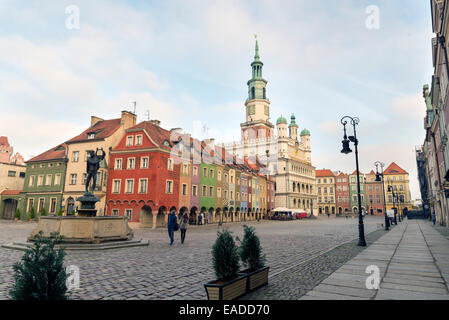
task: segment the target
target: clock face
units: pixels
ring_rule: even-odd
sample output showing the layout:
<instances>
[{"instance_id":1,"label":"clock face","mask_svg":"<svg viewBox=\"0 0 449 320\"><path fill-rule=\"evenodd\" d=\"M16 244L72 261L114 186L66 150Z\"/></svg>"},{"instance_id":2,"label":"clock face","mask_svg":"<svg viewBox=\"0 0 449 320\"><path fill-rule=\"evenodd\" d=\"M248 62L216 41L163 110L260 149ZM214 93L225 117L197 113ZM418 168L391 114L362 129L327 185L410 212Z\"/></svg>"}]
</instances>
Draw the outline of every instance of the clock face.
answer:
<instances>
[{"instance_id":1,"label":"clock face","mask_svg":"<svg viewBox=\"0 0 449 320\"><path fill-rule=\"evenodd\" d=\"M257 85L257 88L261 88L261 85Z\"/></svg>"}]
</instances>

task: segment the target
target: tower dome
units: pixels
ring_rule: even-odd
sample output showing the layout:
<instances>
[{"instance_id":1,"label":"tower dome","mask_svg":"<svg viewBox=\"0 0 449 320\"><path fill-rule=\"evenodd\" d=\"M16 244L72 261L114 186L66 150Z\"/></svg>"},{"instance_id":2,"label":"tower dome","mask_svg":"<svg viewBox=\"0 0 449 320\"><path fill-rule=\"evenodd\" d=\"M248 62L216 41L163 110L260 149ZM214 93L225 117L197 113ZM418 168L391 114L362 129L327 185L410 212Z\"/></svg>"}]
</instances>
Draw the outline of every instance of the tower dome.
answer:
<instances>
[{"instance_id":1,"label":"tower dome","mask_svg":"<svg viewBox=\"0 0 449 320\"><path fill-rule=\"evenodd\" d=\"M290 127L298 127L298 126L295 121L296 118L294 114L292 114L291 118L291 122L289 126Z\"/></svg>"},{"instance_id":2,"label":"tower dome","mask_svg":"<svg viewBox=\"0 0 449 320\"><path fill-rule=\"evenodd\" d=\"M281 115L277 120L276 124L287 124L287 122L286 118L285 118Z\"/></svg>"},{"instance_id":3,"label":"tower dome","mask_svg":"<svg viewBox=\"0 0 449 320\"><path fill-rule=\"evenodd\" d=\"M310 131L308 129L304 129L302 130L300 135L303 136L309 135L310 137Z\"/></svg>"}]
</instances>

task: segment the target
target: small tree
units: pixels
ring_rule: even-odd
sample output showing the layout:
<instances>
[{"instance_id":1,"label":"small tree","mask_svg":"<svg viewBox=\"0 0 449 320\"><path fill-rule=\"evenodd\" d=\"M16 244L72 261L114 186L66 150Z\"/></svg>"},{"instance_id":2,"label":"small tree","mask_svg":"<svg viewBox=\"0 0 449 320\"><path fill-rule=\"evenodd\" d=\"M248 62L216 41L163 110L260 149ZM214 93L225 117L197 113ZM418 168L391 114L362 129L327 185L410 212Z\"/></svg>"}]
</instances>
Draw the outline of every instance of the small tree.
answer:
<instances>
[{"instance_id":1,"label":"small tree","mask_svg":"<svg viewBox=\"0 0 449 320\"><path fill-rule=\"evenodd\" d=\"M58 216L63 216L63 210L61 207L58 212Z\"/></svg>"},{"instance_id":2,"label":"small tree","mask_svg":"<svg viewBox=\"0 0 449 320\"><path fill-rule=\"evenodd\" d=\"M218 236L213 247L212 253L213 259L213 265L217 278L224 281L228 281L234 279L237 275L239 268L239 261L238 250L231 233L227 230L222 231L218 231Z\"/></svg>"},{"instance_id":3,"label":"small tree","mask_svg":"<svg viewBox=\"0 0 449 320\"><path fill-rule=\"evenodd\" d=\"M242 262L250 273L264 267L265 257L266 256L262 255L262 250L258 236L256 235L254 227L250 227L244 224L244 236L243 241L238 240L241 244L239 250L240 257Z\"/></svg>"},{"instance_id":4,"label":"small tree","mask_svg":"<svg viewBox=\"0 0 449 320\"><path fill-rule=\"evenodd\" d=\"M42 207L40 212L40 216L46 216L47 214L45 207Z\"/></svg>"},{"instance_id":5,"label":"small tree","mask_svg":"<svg viewBox=\"0 0 449 320\"><path fill-rule=\"evenodd\" d=\"M16 262L13 266L15 282L9 293L12 299L17 300L67 300L67 288L66 284L67 276L63 265L65 254L63 247L55 251L54 245L62 239L57 233L52 233L49 238L44 238L41 230L35 237L33 246L26 250L20 262Z\"/></svg>"},{"instance_id":6,"label":"small tree","mask_svg":"<svg viewBox=\"0 0 449 320\"><path fill-rule=\"evenodd\" d=\"M19 220L20 220L21 214L20 209L17 209L15 214L15 218Z\"/></svg>"},{"instance_id":7,"label":"small tree","mask_svg":"<svg viewBox=\"0 0 449 320\"><path fill-rule=\"evenodd\" d=\"M34 220L35 218L35 212L34 207L31 207L29 214L29 216L30 220Z\"/></svg>"}]
</instances>

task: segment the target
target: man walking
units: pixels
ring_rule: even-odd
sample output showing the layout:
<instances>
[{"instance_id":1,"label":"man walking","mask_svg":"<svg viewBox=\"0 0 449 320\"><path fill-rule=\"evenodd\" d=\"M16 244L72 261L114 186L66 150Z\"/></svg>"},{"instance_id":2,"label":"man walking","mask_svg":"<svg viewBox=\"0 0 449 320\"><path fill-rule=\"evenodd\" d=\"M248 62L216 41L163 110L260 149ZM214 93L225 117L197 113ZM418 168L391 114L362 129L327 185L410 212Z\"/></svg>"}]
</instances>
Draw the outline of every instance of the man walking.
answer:
<instances>
[{"instance_id":1,"label":"man walking","mask_svg":"<svg viewBox=\"0 0 449 320\"><path fill-rule=\"evenodd\" d=\"M188 223L189 218L187 214L188 213L184 213L184 214L180 219L179 227L181 232L181 244L183 244L185 239L186 231Z\"/></svg>"},{"instance_id":2,"label":"man walking","mask_svg":"<svg viewBox=\"0 0 449 320\"><path fill-rule=\"evenodd\" d=\"M175 226L177 223L177 218L174 210L172 210L168 216L168 221L167 225L168 229L168 233L170 238L170 245L171 247L174 241L174 232Z\"/></svg>"}]
</instances>

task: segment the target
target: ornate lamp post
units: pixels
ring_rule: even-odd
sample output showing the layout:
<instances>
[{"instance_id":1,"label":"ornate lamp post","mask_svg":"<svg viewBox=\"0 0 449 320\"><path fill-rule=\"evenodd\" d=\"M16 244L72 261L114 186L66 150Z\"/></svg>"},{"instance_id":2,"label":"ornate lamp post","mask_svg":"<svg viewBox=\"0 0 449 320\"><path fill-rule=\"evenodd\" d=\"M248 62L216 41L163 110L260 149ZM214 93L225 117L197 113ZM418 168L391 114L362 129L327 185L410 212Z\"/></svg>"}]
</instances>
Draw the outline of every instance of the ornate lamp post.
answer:
<instances>
[{"instance_id":1,"label":"ornate lamp post","mask_svg":"<svg viewBox=\"0 0 449 320\"><path fill-rule=\"evenodd\" d=\"M341 119L341 123L344 127L344 135L342 143L343 147L341 151L342 153L347 154L351 153L352 151L350 148L350 142L353 142L355 147L356 168L357 176L357 188L358 200L359 222L359 241L358 246L366 246L364 231L363 217L362 212L361 205L360 182L359 174L358 151L358 141L356 135L356 127L360 120L355 117L346 116ZM344 119L349 119L350 123L353 127L354 136L347 136L346 131L346 126L349 121Z\"/></svg>"},{"instance_id":2,"label":"ornate lamp post","mask_svg":"<svg viewBox=\"0 0 449 320\"><path fill-rule=\"evenodd\" d=\"M382 187L384 202L384 208L385 226L385 230L388 231L390 227L390 222L388 216L387 217L386 202L384 180L383 169L385 165L384 163L377 161L373 164L376 166L376 182L378 182L382 181ZM381 167L381 171L379 174L378 167L379 166Z\"/></svg>"},{"instance_id":3,"label":"ornate lamp post","mask_svg":"<svg viewBox=\"0 0 449 320\"><path fill-rule=\"evenodd\" d=\"M396 210L397 210L395 204L395 194L392 186L390 184L388 187L388 191L392 193L393 206L394 214L394 219L393 221L395 225L397 225Z\"/></svg>"}]
</instances>

